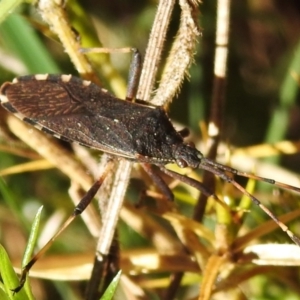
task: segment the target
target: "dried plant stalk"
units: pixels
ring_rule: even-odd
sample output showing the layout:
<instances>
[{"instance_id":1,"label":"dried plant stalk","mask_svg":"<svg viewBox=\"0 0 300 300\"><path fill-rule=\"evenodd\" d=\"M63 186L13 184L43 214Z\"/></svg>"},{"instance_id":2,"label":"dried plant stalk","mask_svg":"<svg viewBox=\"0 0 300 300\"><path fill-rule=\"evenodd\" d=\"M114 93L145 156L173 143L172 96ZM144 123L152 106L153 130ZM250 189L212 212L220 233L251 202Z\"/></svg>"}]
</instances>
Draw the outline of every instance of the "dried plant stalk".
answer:
<instances>
[{"instance_id":1,"label":"dried plant stalk","mask_svg":"<svg viewBox=\"0 0 300 300\"><path fill-rule=\"evenodd\" d=\"M182 10L181 13L181 18L178 33L174 42L165 67L159 87L156 91L151 103L155 105L168 105L178 93L185 76L188 74L188 69L193 61L193 57L195 52L197 41L201 33L198 24L198 7L199 2L197 1L180 0L179 3Z\"/></svg>"}]
</instances>

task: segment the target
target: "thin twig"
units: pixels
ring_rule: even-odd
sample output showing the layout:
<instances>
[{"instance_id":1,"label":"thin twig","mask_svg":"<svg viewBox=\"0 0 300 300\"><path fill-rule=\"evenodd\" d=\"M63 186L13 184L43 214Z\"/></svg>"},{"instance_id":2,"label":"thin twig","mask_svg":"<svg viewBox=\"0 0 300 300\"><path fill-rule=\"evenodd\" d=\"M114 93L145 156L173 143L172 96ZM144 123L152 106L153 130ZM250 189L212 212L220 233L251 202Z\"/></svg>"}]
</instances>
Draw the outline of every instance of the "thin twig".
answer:
<instances>
[{"instance_id":1,"label":"thin twig","mask_svg":"<svg viewBox=\"0 0 300 300\"><path fill-rule=\"evenodd\" d=\"M156 14L153 24L144 60L137 96L137 98L154 103L150 100L150 96L153 90L154 83L158 68L160 62L164 43L172 12L175 0L160 0L159 3Z\"/></svg>"},{"instance_id":2,"label":"thin twig","mask_svg":"<svg viewBox=\"0 0 300 300\"><path fill-rule=\"evenodd\" d=\"M209 144L208 147L209 148L207 156L210 159L216 159L217 151L219 144L223 120L226 85L226 76L228 49L230 16L230 0L218 0L217 7L217 21L216 44L215 54L214 75L214 80L211 109L208 127ZM220 265L225 262L221 255L216 256L212 255L207 262L204 271L203 277L204 279L201 285L199 296L199 300L206 300L210 299L213 288L219 272ZM219 253L222 253L230 247L228 237L229 235L224 224L219 224L221 225L216 227L216 242L219 243L216 248ZM194 215L194 219L201 220L203 216L207 201L207 197L201 193L198 203L195 208ZM214 177L211 173L205 172L203 176L203 182L205 186L214 187Z\"/></svg>"},{"instance_id":3,"label":"thin twig","mask_svg":"<svg viewBox=\"0 0 300 300\"><path fill-rule=\"evenodd\" d=\"M188 70L193 60L195 52L197 41L200 35L200 30L198 24L198 9L199 1L195 0L190 1L184 0L180 0L179 2L181 10L179 29L168 58L162 77L161 82L156 92L154 98L150 101L155 105L168 105L178 93L179 91L185 76L188 75Z\"/></svg>"}]
</instances>

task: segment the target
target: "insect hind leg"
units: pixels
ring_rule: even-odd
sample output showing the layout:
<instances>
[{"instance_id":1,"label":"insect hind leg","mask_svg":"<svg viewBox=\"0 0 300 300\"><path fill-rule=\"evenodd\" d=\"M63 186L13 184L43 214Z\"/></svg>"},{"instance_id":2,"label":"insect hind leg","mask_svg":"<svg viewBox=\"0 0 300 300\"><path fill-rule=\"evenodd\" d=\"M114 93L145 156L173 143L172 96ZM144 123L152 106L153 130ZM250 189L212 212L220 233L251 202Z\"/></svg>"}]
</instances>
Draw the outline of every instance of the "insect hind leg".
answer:
<instances>
[{"instance_id":1,"label":"insect hind leg","mask_svg":"<svg viewBox=\"0 0 300 300\"><path fill-rule=\"evenodd\" d=\"M91 202L101 186L103 182L114 165L112 161L109 160L103 173L87 192L76 206L72 214L64 223L56 234L39 250L25 266L22 270L20 279L19 286L13 289L13 293L19 292L25 284L27 275L32 267L46 252L53 243L56 238L65 230L74 219L84 211Z\"/></svg>"}]
</instances>

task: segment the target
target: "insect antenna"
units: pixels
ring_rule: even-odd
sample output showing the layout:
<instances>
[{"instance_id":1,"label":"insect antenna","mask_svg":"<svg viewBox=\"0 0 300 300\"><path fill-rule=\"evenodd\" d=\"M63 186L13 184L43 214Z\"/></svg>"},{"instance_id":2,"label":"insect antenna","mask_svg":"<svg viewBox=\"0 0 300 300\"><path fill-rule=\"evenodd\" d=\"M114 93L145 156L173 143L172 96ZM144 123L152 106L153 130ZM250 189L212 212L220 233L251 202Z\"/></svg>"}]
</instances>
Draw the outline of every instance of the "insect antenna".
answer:
<instances>
[{"instance_id":1,"label":"insect antenna","mask_svg":"<svg viewBox=\"0 0 300 300\"><path fill-rule=\"evenodd\" d=\"M245 195L251 199L253 203L260 207L269 217L273 219L276 224L289 236L294 243L300 246L300 240L294 233L290 231L288 227L283 223L265 206L255 196L250 193L236 181L231 177L226 174L226 172L239 176L254 179L260 181L269 183L286 189L295 191L300 192L299 188L270 179L264 177L256 176L256 175L244 172L241 172L233 168L220 164L208 159L203 158L199 167L200 168L212 173L217 176L221 178L225 181L233 185Z\"/></svg>"},{"instance_id":2,"label":"insect antenna","mask_svg":"<svg viewBox=\"0 0 300 300\"><path fill-rule=\"evenodd\" d=\"M210 165L222 170L226 172L229 172L233 174L238 176L252 179L264 182L283 188L283 189L292 190L296 192L300 193L300 188L291 185L276 181L276 180L268 178L245 172L243 172L225 165L220 164L214 161L208 160L210 159L205 159L205 162Z\"/></svg>"}]
</instances>

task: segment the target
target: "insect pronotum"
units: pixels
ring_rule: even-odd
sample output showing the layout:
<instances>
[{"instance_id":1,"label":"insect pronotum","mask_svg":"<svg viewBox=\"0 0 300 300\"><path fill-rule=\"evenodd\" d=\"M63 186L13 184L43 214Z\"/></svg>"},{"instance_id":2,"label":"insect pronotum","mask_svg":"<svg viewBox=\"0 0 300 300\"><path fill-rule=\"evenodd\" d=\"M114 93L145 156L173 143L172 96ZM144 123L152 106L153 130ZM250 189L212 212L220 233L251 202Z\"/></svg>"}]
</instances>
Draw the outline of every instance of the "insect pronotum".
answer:
<instances>
[{"instance_id":1,"label":"insect pronotum","mask_svg":"<svg viewBox=\"0 0 300 300\"><path fill-rule=\"evenodd\" d=\"M250 197L254 203L263 209L296 244L300 246L300 239L290 231L286 225L279 221L277 217L263 205L256 197L249 193L231 177L226 174L228 172L236 175L263 181L288 189L300 192L299 188L265 178L239 171L205 158L192 144L185 143L186 131L176 131L163 108L147 105L140 100L135 103L118 99L93 83L70 75L29 75L14 79L11 83L7 82L2 85L0 93L0 99L2 106L22 120L39 129L58 138L92 148L97 149L115 156L124 158L141 163L168 198L172 198L172 194L163 182L153 175L150 165L155 165L168 175L181 180L195 187L208 196L217 197L209 192L200 182L166 169L164 165L171 163L175 163L180 167L202 168L220 177L225 181L230 182L243 193ZM102 183L104 176L95 183L75 209L72 219L82 212L90 202ZM40 255L38 255L26 266L22 275L20 286L15 291L19 290L25 282L26 275ZM108 167L106 172L110 172ZM46 244L45 249L49 248Z\"/></svg>"}]
</instances>

